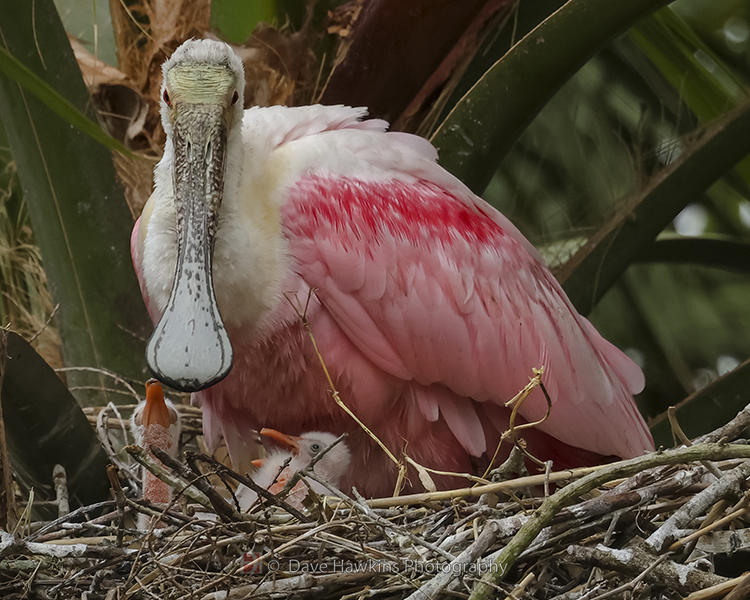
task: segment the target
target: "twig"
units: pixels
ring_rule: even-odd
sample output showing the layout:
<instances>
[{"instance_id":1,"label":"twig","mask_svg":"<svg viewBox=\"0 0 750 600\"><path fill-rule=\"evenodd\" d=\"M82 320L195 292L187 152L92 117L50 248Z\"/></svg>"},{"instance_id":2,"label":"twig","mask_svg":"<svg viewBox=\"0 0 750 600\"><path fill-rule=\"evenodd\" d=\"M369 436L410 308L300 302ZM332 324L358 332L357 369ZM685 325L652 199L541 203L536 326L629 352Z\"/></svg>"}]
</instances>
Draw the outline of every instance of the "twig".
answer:
<instances>
[{"instance_id":1,"label":"twig","mask_svg":"<svg viewBox=\"0 0 750 600\"><path fill-rule=\"evenodd\" d=\"M614 589L594 597L590 600L603 600L620 594L626 591L633 591L639 583L645 579L660 565L667 560L668 555L662 555L656 559L653 563L632 580Z\"/></svg>"},{"instance_id":2,"label":"twig","mask_svg":"<svg viewBox=\"0 0 750 600\"><path fill-rule=\"evenodd\" d=\"M497 568L483 576L480 582L476 584L470 596L470 600L484 600L492 593L493 585L500 583L520 554L524 551L558 511L579 496L610 480L630 476L642 470L660 465L708 459L715 460L727 458L750 457L750 447L739 445L702 444L686 448L681 448L654 453L607 466L558 491L547 499L502 551L495 561Z\"/></svg>"},{"instance_id":3,"label":"twig","mask_svg":"<svg viewBox=\"0 0 750 600\"><path fill-rule=\"evenodd\" d=\"M260 486L251 479L241 475L207 455L190 452L186 453L188 460L197 459L211 465L217 473L222 473L226 474L238 482L253 490L272 504L281 508L302 523L310 523L311 519L289 504L264 488Z\"/></svg>"},{"instance_id":4,"label":"twig","mask_svg":"<svg viewBox=\"0 0 750 600\"><path fill-rule=\"evenodd\" d=\"M62 465L56 464L53 468L53 480L56 497L55 501L57 505L59 517L63 517L70 512L67 484L67 477L65 469Z\"/></svg>"},{"instance_id":5,"label":"twig","mask_svg":"<svg viewBox=\"0 0 750 600\"><path fill-rule=\"evenodd\" d=\"M725 425L713 431L694 440L693 444L701 444L709 442L717 442L723 439L731 441L735 439L750 426L750 403L737 414L735 418Z\"/></svg>"},{"instance_id":6,"label":"twig","mask_svg":"<svg viewBox=\"0 0 750 600\"><path fill-rule=\"evenodd\" d=\"M136 402L140 402L140 398L135 390L130 383L118 374L106 369L91 367L63 367L55 369L55 372L82 371L92 372L105 375L113 379L125 387L136 400Z\"/></svg>"},{"instance_id":7,"label":"twig","mask_svg":"<svg viewBox=\"0 0 750 600\"><path fill-rule=\"evenodd\" d=\"M364 500L358 493L355 487L352 492L360 502L355 502L329 482L322 480L313 472L306 475L327 487L337 496L348 501L353 508L365 514L371 519L384 528L394 530L398 533L407 537L417 544L421 545L435 553L450 561L456 559L453 555L407 530L378 515L368 506Z\"/></svg>"},{"instance_id":8,"label":"twig","mask_svg":"<svg viewBox=\"0 0 750 600\"><path fill-rule=\"evenodd\" d=\"M150 449L154 456L158 459L166 466L170 468L204 494L217 514L226 522L234 522L242 520L240 513L232 506L205 480L205 476L201 475L196 476L190 469L172 457L162 449L152 445Z\"/></svg>"},{"instance_id":9,"label":"twig","mask_svg":"<svg viewBox=\"0 0 750 600\"><path fill-rule=\"evenodd\" d=\"M748 600L750 597L750 574L746 574L742 580L723 600Z\"/></svg>"},{"instance_id":10,"label":"twig","mask_svg":"<svg viewBox=\"0 0 750 600\"><path fill-rule=\"evenodd\" d=\"M438 596L450 583L461 575L469 572L469 565L473 564L495 541L500 531L495 522L488 522L479 537L464 551L451 561L447 568L441 569L440 573L434 577L407 598L406 600L429 600Z\"/></svg>"},{"instance_id":11,"label":"twig","mask_svg":"<svg viewBox=\"0 0 750 600\"><path fill-rule=\"evenodd\" d=\"M312 296L315 292L315 288L309 288L308 295L304 308L300 304L299 300L295 297L297 301L297 306L292 302L291 298L285 295L285 297L289 303L296 312L313 345L313 349L318 358L323 370L334 400L336 404L346 412L377 444L395 464L401 468L401 463L385 445L346 405L341 399L317 345L310 322L307 316L307 310Z\"/></svg>"},{"instance_id":12,"label":"twig","mask_svg":"<svg viewBox=\"0 0 750 600\"><path fill-rule=\"evenodd\" d=\"M91 558L104 558L121 557L129 552L120 548L89 545L83 543L60 545L47 544L22 540L11 534L0 530L0 557L19 554L49 556L59 558L69 557L74 558L86 557Z\"/></svg>"},{"instance_id":13,"label":"twig","mask_svg":"<svg viewBox=\"0 0 750 600\"><path fill-rule=\"evenodd\" d=\"M343 433L329 445L312 458L305 468L294 473L285 484L279 494L283 499L289 493L303 476L310 473L314 473L314 467L327 453L347 437L348 433Z\"/></svg>"},{"instance_id":14,"label":"twig","mask_svg":"<svg viewBox=\"0 0 750 600\"><path fill-rule=\"evenodd\" d=\"M532 486L543 485L547 474L539 474L490 484L444 491L421 493L368 500L367 504L373 508L386 508L418 504L469 497L476 497L489 493L505 493L509 491ZM552 483L565 482L591 474L611 465L604 465L592 467L586 467L550 473L548 480Z\"/></svg>"},{"instance_id":15,"label":"twig","mask_svg":"<svg viewBox=\"0 0 750 600\"><path fill-rule=\"evenodd\" d=\"M93 512L102 508L107 508L116 505L114 500L105 501L86 506L80 507L57 519L47 524L35 532L27 536L23 541L28 542L34 541L39 537L54 530L62 524L87 513L88 512Z\"/></svg>"},{"instance_id":16,"label":"twig","mask_svg":"<svg viewBox=\"0 0 750 600\"><path fill-rule=\"evenodd\" d=\"M693 497L670 517L661 527L645 540L645 544L653 551L660 552L679 537L677 530L683 527L699 515L703 514L718 500L731 495L740 495L742 483L750 476L750 461L747 461L725 474L717 481L701 492Z\"/></svg>"},{"instance_id":17,"label":"twig","mask_svg":"<svg viewBox=\"0 0 750 600\"><path fill-rule=\"evenodd\" d=\"M180 493L184 494L191 500L203 506L209 510L213 510L213 505L206 495L188 482L174 475L163 466L150 456L149 452L134 444L125 447L124 450L129 454L139 463L160 479L168 484Z\"/></svg>"},{"instance_id":18,"label":"twig","mask_svg":"<svg viewBox=\"0 0 750 600\"><path fill-rule=\"evenodd\" d=\"M750 510L749 508L744 508L733 512L718 520L714 521L691 534L677 541L670 546L669 551L675 551L681 547L709 533L714 530L735 520L747 514Z\"/></svg>"},{"instance_id":19,"label":"twig","mask_svg":"<svg viewBox=\"0 0 750 600\"><path fill-rule=\"evenodd\" d=\"M703 589L692 593L684 598L684 600L712 600L725 597L724 596L735 588L749 575L746 573L741 576Z\"/></svg>"},{"instance_id":20,"label":"twig","mask_svg":"<svg viewBox=\"0 0 750 600\"><path fill-rule=\"evenodd\" d=\"M667 411L668 417L673 434L680 440L680 442L686 446L691 446L692 443L682 429L677 419L676 413L676 409L674 406L670 406ZM717 466L709 461L700 461L718 480L722 475Z\"/></svg>"},{"instance_id":21,"label":"twig","mask_svg":"<svg viewBox=\"0 0 750 600\"><path fill-rule=\"evenodd\" d=\"M28 341L30 345L37 337L43 333L46 328L47 328L54 317L60 306L60 303L57 303L54 307L49 316L45 322L42 326Z\"/></svg>"},{"instance_id":22,"label":"twig","mask_svg":"<svg viewBox=\"0 0 750 600\"><path fill-rule=\"evenodd\" d=\"M505 600L520 600L520 595L524 593L525 589L533 582L536 577L534 573L528 573L516 586L511 592L508 596L506 596Z\"/></svg>"},{"instance_id":23,"label":"twig","mask_svg":"<svg viewBox=\"0 0 750 600\"><path fill-rule=\"evenodd\" d=\"M111 465L107 465L107 475L110 482L117 505L118 523L118 530L116 543L117 547L122 547L124 534L125 506L125 495L118 476L116 466L109 464Z\"/></svg>"},{"instance_id":24,"label":"twig","mask_svg":"<svg viewBox=\"0 0 750 600\"><path fill-rule=\"evenodd\" d=\"M650 566L654 567L644 578L648 581L669 588L683 595L710 586L725 582L726 578L699 569L688 565L682 565L666 559L656 565L652 564L658 557L641 549L633 548L618 550L599 545L594 548L589 548L581 546L570 546L567 550L568 558L574 561L616 571L631 576L635 577L647 570Z\"/></svg>"},{"instance_id":25,"label":"twig","mask_svg":"<svg viewBox=\"0 0 750 600\"><path fill-rule=\"evenodd\" d=\"M134 490L138 490L139 486L138 479L130 469L129 465L125 464L117 455L112 446L105 424L105 419L108 411L112 410L117 417L123 433L123 440L127 442L127 435L125 426L116 405L110 402L107 406L102 409L97 416L96 423L96 431L104 449L112 463L123 473Z\"/></svg>"},{"instance_id":26,"label":"twig","mask_svg":"<svg viewBox=\"0 0 750 600\"><path fill-rule=\"evenodd\" d=\"M7 330L0 327L0 528L11 530L17 525L17 513L13 480L13 472L7 445L6 434L2 405L2 391L7 358Z\"/></svg>"},{"instance_id":27,"label":"twig","mask_svg":"<svg viewBox=\"0 0 750 600\"><path fill-rule=\"evenodd\" d=\"M288 578L251 585L246 585L231 589L227 592L214 592L202 597L202 600L239 600L247 598L289 597L301 595L297 593L314 588L325 589L326 586L352 584L359 581L372 579L374 573L364 572L358 573L335 573L319 575L315 575L308 573Z\"/></svg>"}]
</instances>

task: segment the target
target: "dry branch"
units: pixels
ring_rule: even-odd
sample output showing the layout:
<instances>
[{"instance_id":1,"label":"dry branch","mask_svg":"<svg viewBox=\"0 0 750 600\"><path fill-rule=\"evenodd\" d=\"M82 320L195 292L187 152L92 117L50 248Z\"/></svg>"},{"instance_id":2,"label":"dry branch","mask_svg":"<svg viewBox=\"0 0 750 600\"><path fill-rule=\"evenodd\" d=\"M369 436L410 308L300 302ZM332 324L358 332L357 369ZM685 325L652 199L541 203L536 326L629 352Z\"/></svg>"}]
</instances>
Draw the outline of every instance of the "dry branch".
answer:
<instances>
[{"instance_id":1,"label":"dry branch","mask_svg":"<svg viewBox=\"0 0 750 600\"><path fill-rule=\"evenodd\" d=\"M681 508L672 515L667 522L649 537L645 543L653 552L660 552L679 537L677 530L684 527L694 519L709 510L716 502L729 496L739 496L741 492L741 486L750 475L750 461L742 464L721 477L718 481L692 498Z\"/></svg>"},{"instance_id":2,"label":"dry branch","mask_svg":"<svg viewBox=\"0 0 750 600\"><path fill-rule=\"evenodd\" d=\"M661 558L638 548L632 548L617 550L601 546L590 548L579 546L570 546L567 550L569 558L577 562L615 571L631 577L636 577L651 567ZM647 576L645 580L666 586L682 594L686 594L726 582L727 578L712 574L689 565L684 565L666 560L652 569Z\"/></svg>"},{"instance_id":3,"label":"dry branch","mask_svg":"<svg viewBox=\"0 0 750 600\"><path fill-rule=\"evenodd\" d=\"M469 600L483 600L489 596L496 585L504 579L510 568L523 551L530 545L540 532L563 507L571 503L574 499L611 480L623 477L628 477L642 470L667 464L705 460L720 460L730 458L750 458L750 447L742 445L727 445L707 443L686 448L657 452L611 465L603 468L560 490L546 500L503 550L495 561L496 568L485 574L472 592Z\"/></svg>"}]
</instances>

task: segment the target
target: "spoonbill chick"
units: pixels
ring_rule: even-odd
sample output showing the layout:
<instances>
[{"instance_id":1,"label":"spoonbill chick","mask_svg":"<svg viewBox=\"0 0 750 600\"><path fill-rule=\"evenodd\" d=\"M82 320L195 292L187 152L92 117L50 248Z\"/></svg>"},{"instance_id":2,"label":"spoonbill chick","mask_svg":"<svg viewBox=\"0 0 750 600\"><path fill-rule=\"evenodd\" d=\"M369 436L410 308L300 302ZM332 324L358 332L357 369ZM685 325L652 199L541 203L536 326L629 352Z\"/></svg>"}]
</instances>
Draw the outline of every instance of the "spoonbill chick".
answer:
<instances>
[{"instance_id":1,"label":"spoonbill chick","mask_svg":"<svg viewBox=\"0 0 750 600\"><path fill-rule=\"evenodd\" d=\"M325 432L306 432L299 436L291 436L273 429L263 428L260 433L282 445L284 449L275 450L265 458L253 461L259 468L252 478L260 486L275 494L279 493L296 472L305 470L313 459L334 443L338 436ZM313 470L319 478L337 488L351 465L351 455L344 440L332 447L314 466ZM292 506L301 509L309 487L319 494L328 495L332 493L329 488L310 478L303 476L304 482L300 480L292 489L285 499ZM242 484L237 491L237 497L241 508L244 512L255 502L257 494Z\"/></svg>"},{"instance_id":2,"label":"spoonbill chick","mask_svg":"<svg viewBox=\"0 0 750 600\"><path fill-rule=\"evenodd\" d=\"M159 448L174 457L177 453L181 428L181 418L172 402L164 397L163 390L158 381L152 378L146 382L146 399L138 404L132 415L130 426L136 443L147 451L152 446ZM167 506L171 500L172 494L171 487L158 478L144 467L142 473L143 498L157 505ZM138 528L142 530L148 530L152 524L152 519L139 512L138 519Z\"/></svg>"}]
</instances>

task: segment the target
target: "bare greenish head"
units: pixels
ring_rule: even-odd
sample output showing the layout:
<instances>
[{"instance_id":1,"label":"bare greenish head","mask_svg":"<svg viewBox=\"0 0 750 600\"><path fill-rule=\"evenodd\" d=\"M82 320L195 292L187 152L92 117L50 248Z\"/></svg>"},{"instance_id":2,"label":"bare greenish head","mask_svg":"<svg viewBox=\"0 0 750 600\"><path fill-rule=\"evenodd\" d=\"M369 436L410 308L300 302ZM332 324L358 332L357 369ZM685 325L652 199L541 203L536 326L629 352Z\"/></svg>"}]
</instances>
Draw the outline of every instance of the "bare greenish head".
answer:
<instances>
[{"instance_id":1,"label":"bare greenish head","mask_svg":"<svg viewBox=\"0 0 750 600\"><path fill-rule=\"evenodd\" d=\"M219 382L230 372L232 365L232 347L217 305L212 274L214 245L224 191L231 130L242 125L244 73L241 61L226 44L207 40L191 40L180 46L163 66L163 80L161 94L161 116L167 139L164 159L171 160L172 182L178 250L174 280L166 308L149 341L146 354L148 365L158 379L174 388L186 391L198 391Z\"/></svg>"}]
</instances>

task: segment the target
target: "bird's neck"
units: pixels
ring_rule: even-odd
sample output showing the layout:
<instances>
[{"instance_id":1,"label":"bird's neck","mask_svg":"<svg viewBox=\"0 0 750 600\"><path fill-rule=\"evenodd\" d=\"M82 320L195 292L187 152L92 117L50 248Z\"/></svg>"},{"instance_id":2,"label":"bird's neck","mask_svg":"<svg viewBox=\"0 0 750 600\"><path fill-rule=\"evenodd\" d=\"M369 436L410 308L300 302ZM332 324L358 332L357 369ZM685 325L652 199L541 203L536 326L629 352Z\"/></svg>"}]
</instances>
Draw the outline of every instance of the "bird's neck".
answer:
<instances>
[{"instance_id":1,"label":"bird's neck","mask_svg":"<svg viewBox=\"0 0 750 600\"><path fill-rule=\"evenodd\" d=\"M162 481L149 471L144 469L143 484L143 495L144 499L156 504L167 505L171 500L172 494L172 490L170 486Z\"/></svg>"},{"instance_id":2,"label":"bird's neck","mask_svg":"<svg viewBox=\"0 0 750 600\"><path fill-rule=\"evenodd\" d=\"M283 294L299 286L291 267L287 241L282 232L281 207L289 177L284 154L266 148L252 146L252 139L238 156L242 159L238 164L236 155L227 166L227 174L214 251L214 283L217 300L222 317L230 333L242 329L262 328L278 318L279 308L283 314L289 311Z\"/></svg>"},{"instance_id":3,"label":"bird's neck","mask_svg":"<svg viewBox=\"0 0 750 600\"><path fill-rule=\"evenodd\" d=\"M146 427L143 432L142 447L148 449L152 446L159 448L173 456L177 448L177 443L168 429L158 423L154 423ZM172 497L172 488L153 474L144 467L143 472L143 498L157 505L168 505ZM156 526L163 526L163 524L159 524Z\"/></svg>"}]
</instances>

